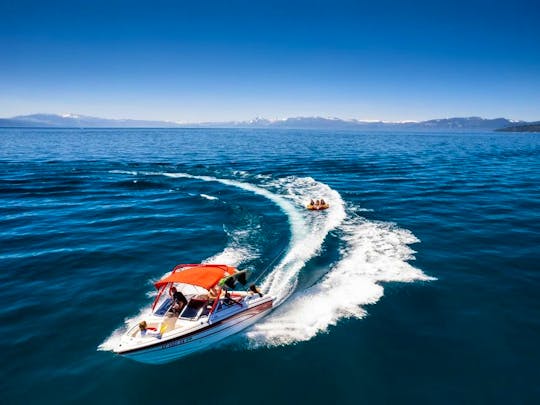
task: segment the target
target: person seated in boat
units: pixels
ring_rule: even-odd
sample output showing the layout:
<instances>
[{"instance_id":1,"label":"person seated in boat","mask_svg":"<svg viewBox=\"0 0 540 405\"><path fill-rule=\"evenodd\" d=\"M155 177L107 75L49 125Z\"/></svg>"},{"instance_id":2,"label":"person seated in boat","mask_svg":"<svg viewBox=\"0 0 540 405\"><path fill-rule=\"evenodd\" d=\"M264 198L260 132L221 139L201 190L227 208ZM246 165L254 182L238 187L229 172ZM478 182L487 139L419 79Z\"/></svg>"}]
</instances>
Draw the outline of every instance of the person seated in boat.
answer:
<instances>
[{"instance_id":1,"label":"person seated in boat","mask_svg":"<svg viewBox=\"0 0 540 405\"><path fill-rule=\"evenodd\" d=\"M147 326L147 322L143 320L143 321L138 324L141 336L147 336L161 337L161 333L156 330L155 328L151 328Z\"/></svg>"},{"instance_id":2,"label":"person seated in boat","mask_svg":"<svg viewBox=\"0 0 540 405\"><path fill-rule=\"evenodd\" d=\"M173 286L170 291L171 297L173 302L171 308L173 313L179 314L182 310L187 304L188 302L185 296Z\"/></svg>"},{"instance_id":3,"label":"person seated in boat","mask_svg":"<svg viewBox=\"0 0 540 405\"><path fill-rule=\"evenodd\" d=\"M310 206L314 206L315 204L314 200L312 199L311 199L309 204Z\"/></svg>"},{"instance_id":4,"label":"person seated in boat","mask_svg":"<svg viewBox=\"0 0 540 405\"><path fill-rule=\"evenodd\" d=\"M319 207L320 203L321 202L317 199L315 202L315 207Z\"/></svg>"},{"instance_id":5,"label":"person seated in boat","mask_svg":"<svg viewBox=\"0 0 540 405\"><path fill-rule=\"evenodd\" d=\"M326 205L326 201L325 203L324 199L321 198L320 203L321 206L325 206Z\"/></svg>"}]
</instances>

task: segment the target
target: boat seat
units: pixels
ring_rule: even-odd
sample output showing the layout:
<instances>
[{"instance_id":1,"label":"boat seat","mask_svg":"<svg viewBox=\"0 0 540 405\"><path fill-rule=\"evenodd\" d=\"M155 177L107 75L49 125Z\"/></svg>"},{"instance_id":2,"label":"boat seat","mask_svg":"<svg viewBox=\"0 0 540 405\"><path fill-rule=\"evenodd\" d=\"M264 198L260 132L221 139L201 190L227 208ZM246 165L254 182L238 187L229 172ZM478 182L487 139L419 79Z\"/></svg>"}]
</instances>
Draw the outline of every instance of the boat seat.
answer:
<instances>
[{"instance_id":1,"label":"boat seat","mask_svg":"<svg viewBox=\"0 0 540 405\"><path fill-rule=\"evenodd\" d=\"M176 322L178 318L177 316L170 314L173 316L165 316L162 321L160 327L160 332L161 330L163 334L164 333L171 331L175 329Z\"/></svg>"}]
</instances>

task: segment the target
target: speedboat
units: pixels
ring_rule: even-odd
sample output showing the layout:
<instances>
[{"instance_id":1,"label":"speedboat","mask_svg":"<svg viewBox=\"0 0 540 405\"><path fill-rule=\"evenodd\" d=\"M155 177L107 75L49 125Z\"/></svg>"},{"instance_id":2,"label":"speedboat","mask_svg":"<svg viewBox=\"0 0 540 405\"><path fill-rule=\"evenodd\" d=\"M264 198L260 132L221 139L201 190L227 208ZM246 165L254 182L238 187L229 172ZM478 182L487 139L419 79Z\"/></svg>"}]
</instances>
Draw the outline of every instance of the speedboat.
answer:
<instances>
[{"instance_id":1,"label":"speedboat","mask_svg":"<svg viewBox=\"0 0 540 405\"><path fill-rule=\"evenodd\" d=\"M136 361L152 364L160 364L169 362L209 347L251 325L271 311L273 304L273 296L262 294L253 284L248 291L232 290L236 284L245 284L246 272L227 265L211 264L180 264L175 267L170 274L154 283L157 290L157 295L153 303L151 313L138 319L136 324L127 330L113 349L115 353ZM179 311L175 304L172 293L177 290L185 297L185 304Z\"/></svg>"}]
</instances>

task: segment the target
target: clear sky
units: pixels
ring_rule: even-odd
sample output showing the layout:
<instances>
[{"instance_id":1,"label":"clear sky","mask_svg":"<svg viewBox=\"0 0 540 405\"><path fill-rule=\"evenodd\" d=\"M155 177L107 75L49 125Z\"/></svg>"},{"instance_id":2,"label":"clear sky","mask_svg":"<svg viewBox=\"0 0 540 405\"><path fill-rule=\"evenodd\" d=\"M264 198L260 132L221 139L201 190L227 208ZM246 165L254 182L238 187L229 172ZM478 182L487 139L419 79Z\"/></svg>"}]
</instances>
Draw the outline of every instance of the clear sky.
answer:
<instances>
[{"instance_id":1,"label":"clear sky","mask_svg":"<svg viewBox=\"0 0 540 405\"><path fill-rule=\"evenodd\" d=\"M40 112L55 113L74 113L112 118L160 119L189 122L251 119L257 116L276 118L317 115L364 119L409 120L478 115L490 118L502 116L513 119L540 120L540 1L384 1L205 1L47 1L0 0L0 117Z\"/></svg>"}]
</instances>

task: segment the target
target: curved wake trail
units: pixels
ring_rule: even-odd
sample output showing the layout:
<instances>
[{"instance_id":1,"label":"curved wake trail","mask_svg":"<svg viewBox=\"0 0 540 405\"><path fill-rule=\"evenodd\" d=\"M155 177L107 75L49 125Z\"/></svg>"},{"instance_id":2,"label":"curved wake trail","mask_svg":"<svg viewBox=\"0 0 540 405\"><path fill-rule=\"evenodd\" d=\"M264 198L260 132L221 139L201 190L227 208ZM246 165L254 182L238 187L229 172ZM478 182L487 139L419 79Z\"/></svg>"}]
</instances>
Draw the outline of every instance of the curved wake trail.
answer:
<instances>
[{"instance_id":1,"label":"curved wake trail","mask_svg":"<svg viewBox=\"0 0 540 405\"><path fill-rule=\"evenodd\" d=\"M174 178L187 178L219 183L239 188L267 198L276 204L288 217L291 235L290 244L284 257L266 278L261 286L262 290L276 298L275 306L279 306L295 289L299 273L307 261L314 257L320 249L324 240L329 232L339 225L345 217L344 203L339 193L322 183L317 182L311 178L304 178L288 177L275 180L260 186L235 180L206 176L193 175L186 173L147 173L151 174L158 174ZM324 199L334 208L327 213L314 213L324 215L315 215L305 210L306 196L316 196Z\"/></svg>"},{"instance_id":2,"label":"curved wake trail","mask_svg":"<svg viewBox=\"0 0 540 405\"><path fill-rule=\"evenodd\" d=\"M368 221L359 217L347 218L339 229L342 239L345 243L340 252L341 258L317 284L295 295L268 317L250 329L246 334L251 347L283 345L309 340L318 334L327 331L330 326L336 325L339 320L347 318L363 318L366 313L362 306L375 303L383 296L384 290L380 283L389 281L408 282L420 280L428 281L433 279L407 262L414 259L414 251L408 246L419 241L410 231L398 228L392 224L380 222Z\"/></svg>"},{"instance_id":3,"label":"curved wake trail","mask_svg":"<svg viewBox=\"0 0 540 405\"><path fill-rule=\"evenodd\" d=\"M186 173L148 172L128 172L114 171L115 174L162 176L173 178L186 178L218 183L242 189L264 197L273 202L287 215L291 236L289 245L283 258L267 276L259 288L275 297L275 306L282 304L295 290L299 274L305 263L318 253L328 233L337 227L346 218L344 204L339 193L322 183L317 182L311 178L288 177L269 181L261 186L235 180L206 176L193 175ZM205 262L223 262L230 265L238 265L247 259L254 256L253 251L242 245L242 231L237 231L229 235L230 241L223 251L205 260ZM306 196L314 196L325 199L332 207L331 211L314 213L305 210ZM119 328L99 346L99 350L110 350L123 332L123 328ZM137 316L125 319L125 326L129 327L142 316L150 314L150 307L142 308ZM258 180L264 178L257 175ZM242 175L247 176L247 172Z\"/></svg>"},{"instance_id":4,"label":"curved wake trail","mask_svg":"<svg viewBox=\"0 0 540 405\"><path fill-rule=\"evenodd\" d=\"M411 232L388 223L367 220L357 215L358 208L352 207L348 211L339 193L328 186L311 178L288 177L276 179L261 175L253 177L246 173L235 174L248 180L257 180L259 184L207 176L192 175L187 173L142 173L130 172L125 174L159 175L174 178L186 178L218 183L242 189L264 197L273 202L287 215L291 236L290 242L282 259L266 277L261 285L262 290L274 296L276 310L242 335L250 347L283 345L308 340L346 318L363 318L366 312L363 306L376 303L384 294L383 282L400 282L427 281L434 280L408 262L414 259L414 252L409 245L420 242ZM302 291L295 291L299 274L307 262L318 254L328 233L336 229L342 245L339 252L340 257L323 277L314 285ZM246 235L253 231L252 226L247 224L247 229L238 229L229 233L229 243L223 251L207 259L206 262L222 262L236 266L257 255L248 245ZM325 212L309 212L305 210L306 196L315 196L327 200L332 208ZM121 333L116 331L100 348L107 348ZM149 308L141 309L140 316L147 313ZM139 317L133 317L126 320L128 324Z\"/></svg>"}]
</instances>

